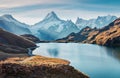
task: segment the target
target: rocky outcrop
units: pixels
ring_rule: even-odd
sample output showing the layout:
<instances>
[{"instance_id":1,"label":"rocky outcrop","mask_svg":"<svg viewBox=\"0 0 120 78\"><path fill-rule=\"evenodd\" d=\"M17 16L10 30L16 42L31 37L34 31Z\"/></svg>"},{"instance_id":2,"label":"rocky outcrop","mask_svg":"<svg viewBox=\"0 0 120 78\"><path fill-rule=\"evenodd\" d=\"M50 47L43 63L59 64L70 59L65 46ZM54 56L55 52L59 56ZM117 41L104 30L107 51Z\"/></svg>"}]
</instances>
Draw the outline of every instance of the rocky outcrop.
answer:
<instances>
[{"instance_id":1,"label":"rocky outcrop","mask_svg":"<svg viewBox=\"0 0 120 78\"><path fill-rule=\"evenodd\" d=\"M113 22L111 23L107 26L99 30L100 31L102 32L98 34L94 40L96 44L108 46L120 46L120 18L118 19L117 19Z\"/></svg>"},{"instance_id":2,"label":"rocky outcrop","mask_svg":"<svg viewBox=\"0 0 120 78\"><path fill-rule=\"evenodd\" d=\"M69 65L69 62L61 59L50 58L46 57L38 56L34 56L32 57L15 58L10 58L6 60L1 62L0 65L0 78L89 78L88 76L77 70L73 67Z\"/></svg>"},{"instance_id":3,"label":"rocky outcrop","mask_svg":"<svg viewBox=\"0 0 120 78\"><path fill-rule=\"evenodd\" d=\"M20 36L18 36L9 32L6 31L0 28L0 50L3 50L1 51L12 53L10 52L15 53L27 53L27 48L34 47L36 47L35 43L27 39Z\"/></svg>"}]
</instances>

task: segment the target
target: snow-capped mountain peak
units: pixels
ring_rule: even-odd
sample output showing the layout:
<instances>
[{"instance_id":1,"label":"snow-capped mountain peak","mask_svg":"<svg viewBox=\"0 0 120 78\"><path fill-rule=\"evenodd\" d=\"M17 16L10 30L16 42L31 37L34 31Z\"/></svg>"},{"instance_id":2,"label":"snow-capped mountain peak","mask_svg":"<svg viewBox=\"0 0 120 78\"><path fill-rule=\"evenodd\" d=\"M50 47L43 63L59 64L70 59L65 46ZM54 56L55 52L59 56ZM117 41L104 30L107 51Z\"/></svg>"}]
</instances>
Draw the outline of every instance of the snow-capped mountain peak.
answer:
<instances>
[{"instance_id":1,"label":"snow-capped mountain peak","mask_svg":"<svg viewBox=\"0 0 120 78\"><path fill-rule=\"evenodd\" d=\"M44 20L49 20L53 21L56 20L60 20L54 11L53 11L49 13L48 13L46 17L45 16Z\"/></svg>"},{"instance_id":2,"label":"snow-capped mountain peak","mask_svg":"<svg viewBox=\"0 0 120 78\"><path fill-rule=\"evenodd\" d=\"M9 14L6 14L0 17L2 18L0 19L10 22L15 19L13 17L13 16Z\"/></svg>"},{"instance_id":3,"label":"snow-capped mountain peak","mask_svg":"<svg viewBox=\"0 0 120 78\"><path fill-rule=\"evenodd\" d=\"M8 14L4 14L6 15L3 15L3 17L9 18L13 18L12 15Z\"/></svg>"},{"instance_id":4,"label":"snow-capped mountain peak","mask_svg":"<svg viewBox=\"0 0 120 78\"><path fill-rule=\"evenodd\" d=\"M43 20L31 27L32 32L36 34L35 35L41 39L46 40L53 40L64 37L68 35L73 32L78 32L79 30L75 24L70 20L65 21L67 20L62 20L58 18L58 16L54 13L56 12L51 11L53 12L48 13L47 15Z\"/></svg>"},{"instance_id":5,"label":"snow-capped mountain peak","mask_svg":"<svg viewBox=\"0 0 120 78\"><path fill-rule=\"evenodd\" d=\"M4 14L6 15L0 16L0 20L1 20L13 23L19 26L23 27L28 28L28 27L29 26L24 23L22 23L15 19L12 15L8 14Z\"/></svg>"},{"instance_id":6,"label":"snow-capped mountain peak","mask_svg":"<svg viewBox=\"0 0 120 78\"><path fill-rule=\"evenodd\" d=\"M83 23L83 21L87 21L83 19L78 17L76 21L76 24Z\"/></svg>"},{"instance_id":7,"label":"snow-capped mountain peak","mask_svg":"<svg viewBox=\"0 0 120 78\"><path fill-rule=\"evenodd\" d=\"M2 16L0 16L0 28L2 28L6 30L15 34L19 34L17 35L23 34L27 34L31 33L29 29L29 26L16 20L12 15L6 14Z\"/></svg>"},{"instance_id":8,"label":"snow-capped mountain peak","mask_svg":"<svg viewBox=\"0 0 120 78\"><path fill-rule=\"evenodd\" d=\"M59 22L59 24L62 20L58 18L57 14L53 11L49 13L48 13L45 18L41 21L35 24L34 26L39 28L39 26L43 27L45 23L46 24L49 24L50 25L54 23L54 24ZM47 28L48 28L48 26L44 27Z\"/></svg>"},{"instance_id":9,"label":"snow-capped mountain peak","mask_svg":"<svg viewBox=\"0 0 120 78\"><path fill-rule=\"evenodd\" d=\"M108 15L106 16L99 16L95 19L84 20L84 19L77 18L76 25L77 25L79 29L86 28L84 27L88 26L92 28L96 27L97 28L101 28L107 25L116 19L118 18L116 16Z\"/></svg>"}]
</instances>

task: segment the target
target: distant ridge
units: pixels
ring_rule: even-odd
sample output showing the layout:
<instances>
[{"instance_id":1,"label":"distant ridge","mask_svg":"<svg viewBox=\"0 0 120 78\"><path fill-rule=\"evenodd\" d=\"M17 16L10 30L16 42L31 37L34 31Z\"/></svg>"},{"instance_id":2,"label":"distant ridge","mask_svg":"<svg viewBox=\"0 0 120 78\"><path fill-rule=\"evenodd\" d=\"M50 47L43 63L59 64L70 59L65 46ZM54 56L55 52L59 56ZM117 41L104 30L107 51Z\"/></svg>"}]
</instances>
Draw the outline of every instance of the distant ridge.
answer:
<instances>
[{"instance_id":1,"label":"distant ridge","mask_svg":"<svg viewBox=\"0 0 120 78\"><path fill-rule=\"evenodd\" d=\"M97 28L101 28L107 25L112 22L116 19L118 18L116 16L108 15L106 16L98 16L97 18L86 20L78 17L76 21L76 25L77 25L79 29L82 29L86 27L87 26L91 27L92 28L96 27Z\"/></svg>"},{"instance_id":2,"label":"distant ridge","mask_svg":"<svg viewBox=\"0 0 120 78\"><path fill-rule=\"evenodd\" d=\"M27 25L16 20L12 15L6 14L2 16L0 16L0 28L2 28L10 32L18 35L25 34L30 34L31 32L29 29L29 25Z\"/></svg>"}]
</instances>

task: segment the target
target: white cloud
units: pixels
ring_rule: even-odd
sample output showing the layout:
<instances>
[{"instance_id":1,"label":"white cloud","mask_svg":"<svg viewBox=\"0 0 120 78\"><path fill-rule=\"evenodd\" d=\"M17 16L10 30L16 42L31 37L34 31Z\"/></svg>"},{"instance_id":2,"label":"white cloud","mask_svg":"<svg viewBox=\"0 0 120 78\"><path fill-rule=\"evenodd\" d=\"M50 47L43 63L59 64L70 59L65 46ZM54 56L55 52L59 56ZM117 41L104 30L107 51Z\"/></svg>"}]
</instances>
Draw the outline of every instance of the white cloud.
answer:
<instances>
[{"instance_id":1,"label":"white cloud","mask_svg":"<svg viewBox=\"0 0 120 78\"><path fill-rule=\"evenodd\" d=\"M9 8L17 7L30 5L39 4L47 4L60 3L67 3L67 0L0 0L0 7Z\"/></svg>"},{"instance_id":2,"label":"white cloud","mask_svg":"<svg viewBox=\"0 0 120 78\"><path fill-rule=\"evenodd\" d=\"M112 10L117 10L117 8L115 7L105 7L108 5L104 6L101 6L88 4L76 3L78 0L0 0L0 13L1 15L7 13L8 13L15 16L15 18L21 21L22 22L24 22L28 24L32 24L36 23L44 18L47 14L48 13L52 11L55 11L59 17L65 20L70 19L71 19L75 22L77 17L80 17L85 19L96 18L98 16L109 15L107 14L115 15L119 16L120 14L119 12L114 11ZM53 4L64 4L65 6L60 5L60 6L57 7L56 5L54 6L50 6ZM4 9L7 8L13 8L12 10L10 9ZM44 4L40 6L38 6L40 4ZM50 5L48 7L48 4L52 4ZM38 5L36 7L33 5ZM105 9L103 12L103 8ZM110 11L106 11L108 10L110 9ZM30 5L31 7L27 6ZM84 0L79 0L82 1ZM68 5L65 4L70 4ZM97 12L96 10L97 8ZM31 8L32 7L34 8ZM5 10L2 10L3 9Z\"/></svg>"}]
</instances>

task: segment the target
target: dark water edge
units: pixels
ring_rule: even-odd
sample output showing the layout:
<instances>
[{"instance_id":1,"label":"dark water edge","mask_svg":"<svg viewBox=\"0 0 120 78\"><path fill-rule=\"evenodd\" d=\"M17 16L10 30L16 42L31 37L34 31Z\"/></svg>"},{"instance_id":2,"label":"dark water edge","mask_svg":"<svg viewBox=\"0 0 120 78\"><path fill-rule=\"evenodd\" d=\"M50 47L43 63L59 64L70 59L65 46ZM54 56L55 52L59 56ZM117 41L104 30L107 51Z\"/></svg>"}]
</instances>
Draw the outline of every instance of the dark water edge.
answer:
<instances>
[{"instance_id":1,"label":"dark water edge","mask_svg":"<svg viewBox=\"0 0 120 78\"><path fill-rule=\"evenodd\" d=\"M42 55L52 57L60 58L65 59L70 61L72 66L73 66L79 70L87 74L92 78L120 78L120 48L113 48L96 45L90 44L86 44L70 43L39 43L41 44L37 44L39 47L40 45L40 47L34 50L33 53L37 55Z\"/></svg>"}]
</instances>

